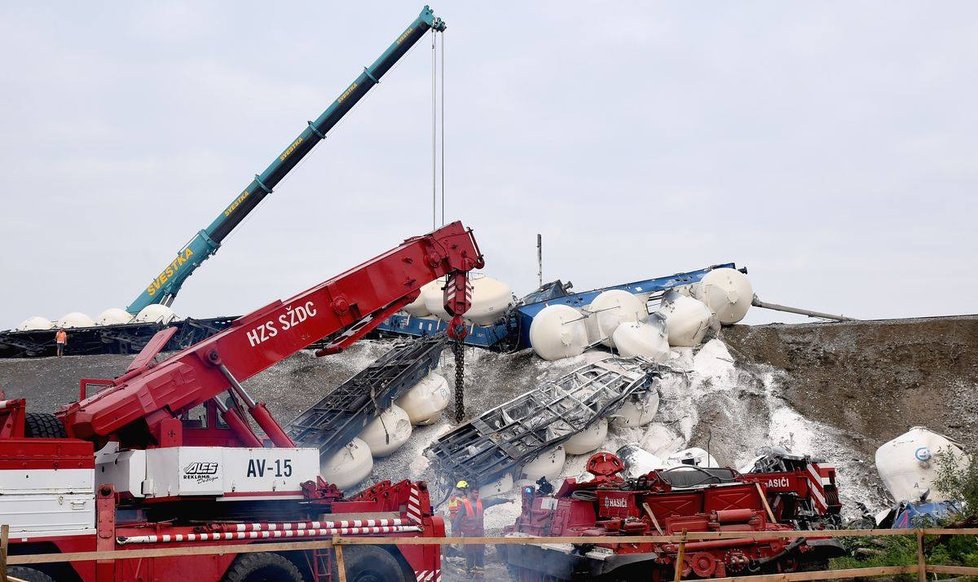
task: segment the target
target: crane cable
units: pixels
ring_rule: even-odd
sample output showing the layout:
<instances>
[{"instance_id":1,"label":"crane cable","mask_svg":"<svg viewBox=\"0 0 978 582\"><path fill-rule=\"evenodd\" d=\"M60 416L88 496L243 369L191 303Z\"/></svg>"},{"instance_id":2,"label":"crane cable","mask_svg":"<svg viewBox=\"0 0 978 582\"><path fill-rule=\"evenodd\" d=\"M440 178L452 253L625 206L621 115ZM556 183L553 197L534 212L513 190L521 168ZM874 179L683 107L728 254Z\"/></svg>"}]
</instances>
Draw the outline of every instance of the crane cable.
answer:
<instances>
[{"instance_id":1,"label":"crane cable","mask_svg":"<svg viewBox=\"0 0 978 582\"><path fill-rule=\"evenodd\" d=\"M432 62L432 73L431 77L432 91L431 107L432 131L432 230L437 229L437 127L438 123L437 114L437 61L436 30L433 28L431 32Z\"/></svg>"},{"instance_id":2,"label":"crane cable","mask_svg":"<svg viewBox=\"0 0 978 582\"><path fill-rule=\"evenodd\" d=\"M440 52L441 62L441 70L440 74L441 82L441 93L440 97L441 113L441 225L445 226L445 66L444 31L440 35L441 43L441 48Z\"/></svg>"},{"instance_id":3,"label":"crane cable","mask_svg":"<svg viewBox=\"0 0 978 582\"><path fill-rule=\"evenodd\" d=\"M441 189L440 204L441 216L440 226L444 226L445 222L445 76L444 32L439 32L432 29L432 95L431 99L432 107L431 115L432 123L432 225L433 229L438 228L439 184ZM441 40L440 47L437 42L439 36Z\"/></svg>"},{"instance_id":4,"label":"crane cable","mask_svg":"<svg viewBox=\"0 0 978 582\"><path fill-rule=\"evenodd\" d=\"M455 421L461 423L465 416L464 399L464 346L462 336L457 336L454 343L453 348L455 359ZM445 226L445 65L444 32L441 32L441 97L440 101L441 109L441 224Z\"/></svg>"},{"instance_id":5,"label":"crane cable","mask_svg":"<svg viewBox=\"0 0 978 582\"><path fill-rule=\"evenodd\" d=\"M444 32L441 33L440 68L441 91L439 100L438 83L439 71L437 33L433 28L432 33L432 204L432 219L433 229L437 228L438 198L438 157L440 144L441 208L441 226L445 225L445 126L444 122L445 112L445 77ZM464 347L462 338L458 336L453 341L452 349L455 365L455 420L460 423L465 418L464 401ZM440 143L438 138L439 106L440 104Z\"/></svg>"}]
</instances>

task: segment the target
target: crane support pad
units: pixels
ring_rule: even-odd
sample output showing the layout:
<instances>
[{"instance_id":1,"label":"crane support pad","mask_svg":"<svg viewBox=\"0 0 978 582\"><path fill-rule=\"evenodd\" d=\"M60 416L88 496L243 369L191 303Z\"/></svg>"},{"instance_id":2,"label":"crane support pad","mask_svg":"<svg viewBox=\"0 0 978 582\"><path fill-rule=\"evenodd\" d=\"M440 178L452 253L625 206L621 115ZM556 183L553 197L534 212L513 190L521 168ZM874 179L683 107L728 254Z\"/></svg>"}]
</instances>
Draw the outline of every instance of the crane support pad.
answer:
<instances>
[{"instance_id":1,"label":"crane support pad","mask_svg":"<svg viewBox=\"0 0 978 582\"><path fill-rule=\"evenodd\" d=\"M371 421L425 377L438 363L440 356L448 341L446 336L440 335L399 343L365 369L342 384L290 423L286 433L300 446L319 447L322 456L332 455L354 439L363 429Z\"/></svg>"},{"instance_id":2,"label":"crane support pad","mask_svg":"<svg viewBox=\"0 0 978 582\"><path fill-rule=\"evenodd\" d=\"M656 366L640 359L611 357L576 369L568 374L537 388L485 413L435 441L426 452L453 479L463 479L482 484L489 483L548 449L561 443L591 426L600 419L613 414L630 396L654 389L653 381L658 375Z\"/></svg>"}]
</instances>

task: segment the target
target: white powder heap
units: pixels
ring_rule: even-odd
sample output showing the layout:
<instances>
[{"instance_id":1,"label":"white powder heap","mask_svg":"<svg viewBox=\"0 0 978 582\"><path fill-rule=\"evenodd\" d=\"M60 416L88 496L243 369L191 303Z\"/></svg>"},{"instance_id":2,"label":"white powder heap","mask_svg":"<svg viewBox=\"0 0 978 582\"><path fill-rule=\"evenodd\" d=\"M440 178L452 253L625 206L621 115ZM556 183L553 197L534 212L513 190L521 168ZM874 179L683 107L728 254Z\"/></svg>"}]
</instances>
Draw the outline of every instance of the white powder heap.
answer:
<instances>
[{"instance_id":1,"label":"white powder heap","mask_svg":"<svg viewBox=\"0 0 978 582\"><path fill-rule=\"evenodd\" d=\"M723 465L740 467L754 458L759 447L779 445L797 454L811 454L836 467L846 517L857 517L856 499L876 509L886 504L873 465L858 458L851 443L859 436L804 418L786 403L780 383L781 373L773 368L739 365L721 340L715 338L699 348L674 348L667 364L669 369L657 383L661 397L660 409L651 425L622 429L613 424L601 449L612 452L632 442L663 459L681 450L694 446L706 449ZM466 353L466 403L469 419L582 365L607 356L607 351L593 350L570 360L543 362L527 350L513 354L499 354L470 348ZM423 454L429 445L455 427L450 409L430 426L416 427L408 443L388 458L377 459L370 483L382 479L421 479L430 482L433 504L441 501L452 484ZM515 501L486 511L486 525L490 535L513 523L520 510L518 487L503 496ZM560 477L591 478L584 470L589 455L568 456ZM445 356L438 372L454 379L453 359Z\"/></svg>"}]
</instances>

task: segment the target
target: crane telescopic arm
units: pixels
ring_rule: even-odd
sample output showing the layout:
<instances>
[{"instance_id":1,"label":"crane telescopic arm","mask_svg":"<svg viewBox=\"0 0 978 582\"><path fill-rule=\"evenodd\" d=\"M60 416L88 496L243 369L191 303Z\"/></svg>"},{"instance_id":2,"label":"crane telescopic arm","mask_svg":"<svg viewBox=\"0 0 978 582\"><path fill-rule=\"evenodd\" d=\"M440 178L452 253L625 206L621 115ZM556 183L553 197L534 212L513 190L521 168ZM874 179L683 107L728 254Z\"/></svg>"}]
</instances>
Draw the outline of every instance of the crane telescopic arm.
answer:
<instances>
[{"instance_id":1,"label":"crane telescopic arm","mask_svg":"<svg viewBox=\"0 0 978 582\"><path fill-rule=\"evenodd\" d=\"M176 258L162 270L126 309L134 315L147 306L153 304L170 305L186 279L208 258L216 252L225 238L276 186L328 133L428 30L444 31L446 25L426 5L417 18L372 65L366 68L315 121L308 122L308 127L299 134L280 155L239 194L207 228L198 232L177 254Z\"/></svg>"},{"instance_id":2,"label":"crane telescopic arm","mask_svg":"<svg viewBox=\"0 0 978 582\"><path fill-rule=\"evenodd\" d=\"M254 402L240 383L317 341L326 340L329 345L319 353L330 353L344 349L419 296L421 286L447 275L444 297L446 308L456 316L452 328L462 325L460 316L471 306L466 290L467 273L485 264L472 232L456 221L426 235L412 238L397 247L289 299L274 302L234 321L230 327L156 364L154 359L176 328L161 330L138 356L125 374L113 380L90 382L109 386L99 393L63 408L58 415L70 436L100 443L116 439L124 446L135 448L184 445L180 415L196 406L213 400L241 446L261 446L261 441L236 411L217 397L227 390L242 400L257 423L276 446L293 446L292 442L261 402Z\"/></svg>"}]
</instances>

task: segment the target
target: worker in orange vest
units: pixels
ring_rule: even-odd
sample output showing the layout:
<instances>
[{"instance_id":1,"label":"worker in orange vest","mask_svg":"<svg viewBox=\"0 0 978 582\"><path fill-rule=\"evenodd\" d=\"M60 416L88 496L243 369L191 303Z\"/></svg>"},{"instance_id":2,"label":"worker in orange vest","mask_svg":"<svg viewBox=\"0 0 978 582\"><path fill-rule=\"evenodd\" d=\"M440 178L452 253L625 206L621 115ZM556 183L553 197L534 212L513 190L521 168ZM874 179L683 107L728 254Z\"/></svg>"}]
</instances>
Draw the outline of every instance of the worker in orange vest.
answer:
<instances>
[{"instance_id":1,"label":"worker in orange vest","mask_svg":"<svg viewBox=\"0 0 978 582\"><path fill-rule=\"evenodd\" d=\"M59 328L57 332L55 337L57 349L57 357L62 357L67 341L67 335L64 328Z\"/></svg>"},{"instance_id":2,"label":"worker in orange vest","mask_svg":"<svg viewBox=\"0 0 978 582\"><path fill-rule=\"evenodd\" d=\"M469 488L467 480L459 480L456 485L455 491L448 503L449 523L454 524L460 506L466 495L466 490Z\"/></svg>"},{"instance_id":3,"label":"worker in orange vest","mask_svg":"<svg viewBox=\"0 0 978 582\"><path fill-rule=\"evenodd\" d=\"M483 501L479 498L479 488L470 486L465 482L465 496L460 502L452 523L454 534L464 537L485 537L484 518L484 510L495 505L512 502L512 499L492 498ZM463 547L466 559L466 571L475 580L485 580L485 546L481 544L468 544Z\"/></svg>"}]
</instances>

